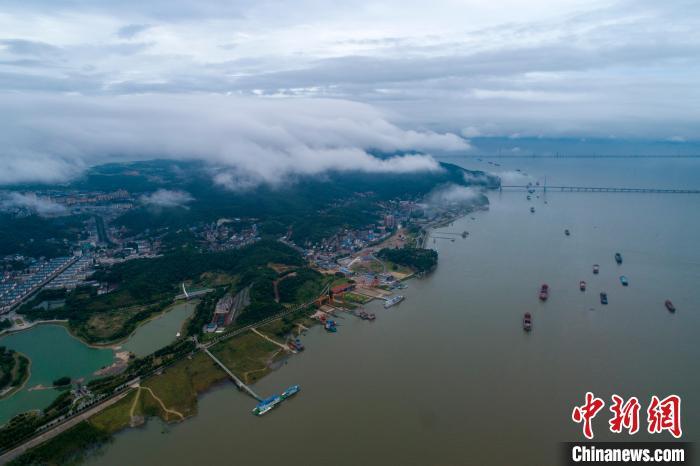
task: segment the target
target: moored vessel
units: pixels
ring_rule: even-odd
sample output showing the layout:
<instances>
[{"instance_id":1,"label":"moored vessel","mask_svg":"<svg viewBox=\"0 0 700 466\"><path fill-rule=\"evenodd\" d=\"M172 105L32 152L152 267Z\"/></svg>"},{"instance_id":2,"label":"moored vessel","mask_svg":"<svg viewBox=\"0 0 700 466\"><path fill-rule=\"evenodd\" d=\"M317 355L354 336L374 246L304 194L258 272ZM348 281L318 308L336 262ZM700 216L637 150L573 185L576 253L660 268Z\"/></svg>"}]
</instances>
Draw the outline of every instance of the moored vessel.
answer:
<instances>
[{"instance_id":1,"label":"moored vessel","mask_svg":"<svg viewBox=\"0 0 700 466\"><path fill-rule=\"evenodd\" d=\"M337 329L336 324L334 320L327 320L324 325L325 330L329 332L337 332Z\"/></svg>"},{"instance_id":2,"label":"moored vessel","mask_svg":"<svg viewBox=\"0 0 700 466\"><path fill-rule=\"evenodd\" d=\"M299 338L295 338L297 339L291 340L289 341L288 345L292 350L299 351L303 351L305 348L303 344Z\"/></svg>"},{"instance_id":3,"label":"moored vessel","mask_svg":"<svg viewBox=\"0 0 700 466\"><path fill-rule=\"evenodd\" d=\"M389 299L384 303L384 307L387 308L391 307L401 302L405 297L402 295L396 295Z\"/></svg>"},{"instance_id":4,"label":"moored vessel","mask_svg":"<svg viewBox=\"0 0 700 466\"><path fill-rule=\"evenodd\" d=\"M296 394L300 391L300 386L298 385L293 385L286 389L281 395L281 400L285 400Z\"/></svg>"},{"instance_id":5,"label":"moored vessel","mask_svg":"<svg viewBox=\"0 0 700 466\"><path fill-rule=\"evenodd\" d=\"M252 413L258 416L262 416L274 408L282 402L282 398L276 395L269 398L260 401L252 411Z\"/></svg>"}]
</instances>

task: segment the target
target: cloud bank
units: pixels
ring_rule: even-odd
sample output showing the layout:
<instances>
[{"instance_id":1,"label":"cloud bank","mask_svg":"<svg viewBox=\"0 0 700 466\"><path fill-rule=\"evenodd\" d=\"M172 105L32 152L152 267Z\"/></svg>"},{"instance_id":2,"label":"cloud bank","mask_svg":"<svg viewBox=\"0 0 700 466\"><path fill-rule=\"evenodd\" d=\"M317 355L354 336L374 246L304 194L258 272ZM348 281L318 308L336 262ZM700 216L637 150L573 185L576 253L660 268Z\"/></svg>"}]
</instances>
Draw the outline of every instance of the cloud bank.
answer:
<instances>
[{"instance_id":1,"label":"cloud bank","mask_svg":"<svg viewBox=\"0 0 700 466\"><path fill-rule=\"evenodd\" d=\"M157 191L140 197L140 202L146 206L166 208L179 207L186 207L186 205L195 199L188 193L183 191L177 190L158 189Z\"/></svg>"},{"instance_id":2,"label":"cloud bank","mask_svg":"<svg viewBox=\"0 0 700 466\"><path fill-rule=\"evenodd\" d=\"M67 209L62 205L56 203L48 199L39 197L32 193L9 192L0 194L0 210L10 211L16 209L26 209L41 216L47 216L62 215L66 213Z\"/></svg>"},{"instance_id":3,"label":"cloud bank","mask_svg":"<svg viewBox=\"0 0 700 466\"><path fill-rule=\"evenodd\" d=\"M296 0L288 3L275 0L166 0L112 2L89 0L4 0L0 14L0 91L114 96L149 93L179 94L210 93L276 97L320 97L364 102L393 113L391 121L404 127L430 128L476 136L545 136L700 140L700 3L696 0L528 0L460 0L435 0L430 3L400 0Z\"/></svg>"},{"instance_id":4,"label":"cloud bank","mask_svg":"<svg viewBox=\"0 0 700 466\"><path fill-rule=\"evenodd\" d=\"M479 200L483 199L483 194L480 190L473 187L467 187L454 184L449 184L437 188L427 195L424 201L425 206L430 209L444 209L448 208L470 206L476 204Z\"/></svg>"},{"instance_id":5,"label":"cloud bank","mask_svg":"<svg viewBox=\"0 0 700 466\"><path fill-rule=\"evenodd\" d=\"M327 171L406 172L438 170L440 165L429 155L408 155L381 159L370 155L369 151L376 150L387 153L418 150L423 152L461 150L470 148L467 141L455 135L402 129L388 121L384 113L370 105L335 99L271 99L204 94L180 95L83 96L17 93L2 93L0 97L0 148L0 184L63 181L80 174L86 167L106 162L161 158L179 160L202 160L215 168L215 181L231 188L246 187L263 183L280 183L293 176L315 174Z\"/></svg>"}]
</instances>

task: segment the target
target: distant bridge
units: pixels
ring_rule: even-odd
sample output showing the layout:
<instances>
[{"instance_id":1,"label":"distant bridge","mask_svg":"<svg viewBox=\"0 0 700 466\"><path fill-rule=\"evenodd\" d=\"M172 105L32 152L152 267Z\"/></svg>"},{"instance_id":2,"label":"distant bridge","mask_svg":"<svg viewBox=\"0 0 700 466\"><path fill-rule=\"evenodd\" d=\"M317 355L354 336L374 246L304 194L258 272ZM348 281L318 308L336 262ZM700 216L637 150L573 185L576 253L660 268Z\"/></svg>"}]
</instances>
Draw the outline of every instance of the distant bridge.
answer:
<instances>
[{"instance_id":1,"label":"distant bridge","mask_svg":"<svg viewBox=\"0 0 700 466\"><path fill-rule=\"evenodd\" d=\"M546 185L542 186L524 185L501 185L500 190L506 189L529 190L541 190L545 192L549 191L572 192L605 192L628 193L651 193L674 194L700 194L700 189L669 189L647 188L602 187L572 186L554 186Z\"/></svg>"},{"instance_id":2,"label":"distant bridge","mask_svg":"<svg viewBox=\"0 0 700 466\"><path fill-rule=\"evenodd\" d=\"M588 154L570 155L548 154L499 154L495 155L471 155L470 158L489 159L534 159L586 159L609 158L635 158L642 159L657 158L680 159L693 159L700 158L700 154L685 154L669 155L651 154L641 155L619 154ZM450 157L463 157L466 155L442 155L441 158Z\"/></svg>"}]
</instances>

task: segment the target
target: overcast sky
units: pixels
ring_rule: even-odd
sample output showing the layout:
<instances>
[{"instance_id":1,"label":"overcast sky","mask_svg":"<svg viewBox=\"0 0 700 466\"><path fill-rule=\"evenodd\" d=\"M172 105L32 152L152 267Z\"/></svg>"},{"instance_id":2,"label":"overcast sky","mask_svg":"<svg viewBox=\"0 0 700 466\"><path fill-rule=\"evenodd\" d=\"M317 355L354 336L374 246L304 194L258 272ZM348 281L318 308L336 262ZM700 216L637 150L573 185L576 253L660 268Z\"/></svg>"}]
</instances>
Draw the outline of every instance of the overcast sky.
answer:
<instances>
[{"instance_id":1,"label":"overcast sky","mask_svg":"<svg viewBox=\"0 0 700 466\"><path fill-rule=\"evenodd\" d=\"M140 143L148 154L169 149L167 124L153 126L154 111L144 118L144 107L168 106L170 115L177 116L180 139L194 137L187 116L194 107L199 131L208 117L217 131L235 126L251 111L261 132L269 116L287 111L287 119L276 119L277 129L293 133L298 155L306 149L363 151L389 127L392 134L383 139L385 149L403 149L414 137L436 149L465 149L469 143L457 143L447 132L465 137L526 135L700 140L700 3L696 0L438 0L426 1L226 0L3 0L0 10L0 106L4 107L0 169L24 172L0 175L0 183L22 178L46 162L54 163L57 177L106 158L102 150L138 152ZM240 167L241 153L230 161L226 142L220 139L213 148L200 143L198 156ZM311 106L314 121L289 129L294 113ZM313 126L329 119L337 122L332 139L320 138ZM74 128L68 142L60 142L60 129L80 118L84 123L83 134ZM238 150L250 143L250 133L235 130L230 144ZM106 113L111 132L107 142L95 140L105 131L100 112ZM355 131L339 143L339 137L348 121ZM264 149L263 137L256 133L254 145ZM70 120L64 119L62 101L70 108ZM118 142L119 131L136 140ZM272 148L287 154L279 138ZM21 110L22 118L15 118L6 109ZM135 120L146 127L136 135ZM255 110L256 102L264 102L264 110Z\"/></svg>"}]
</instances>

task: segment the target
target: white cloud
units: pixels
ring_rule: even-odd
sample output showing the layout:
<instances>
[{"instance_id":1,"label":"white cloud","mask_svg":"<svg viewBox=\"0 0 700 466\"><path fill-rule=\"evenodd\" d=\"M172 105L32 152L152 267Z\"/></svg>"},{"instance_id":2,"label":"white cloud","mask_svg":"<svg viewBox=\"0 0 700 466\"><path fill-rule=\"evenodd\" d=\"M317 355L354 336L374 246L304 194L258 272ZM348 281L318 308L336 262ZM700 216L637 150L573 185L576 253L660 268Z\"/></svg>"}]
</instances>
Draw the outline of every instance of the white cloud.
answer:
<instances>
[{"instance_id":1,"label":"white cloud","mask_svg":"<svg viewBox=\"0 0 700 466\"><path fill-rule=\"evenodd\" d=\"M365 102L392 114L391 121L407 128L438 128L459 133L464 128L477 128L492 137L511 134L557 136L669 138L680 135L689 141L700 139L700 68L696 57L700 54L700 3L695 0L654 1L650 0L496 0L435 0L427 9L425 2L392 0L349 0L341 3L328 0L301 0L290 2L267 0L170 0L103 2L84 0L4 0L0 18L0 91L67 93L90 95L225 93L275 98L318 97Z\"/></svg>"},{"instance_id":2,"label":"white cloud","mask_svg":"<svg viewBox=\"0 0 700 466\"><path fill-rule=\"evenodd\" d=\"M399 151L466 150L469 144L459 136L428 131L404 130L390 123L382 112L371 106L342 100L310 99L267 99L214 95L140 95L116 97L97 97L18 94L0 94L0 105L4 110L0 118L0 145L3 149L0 159L0 184L30 181L59 181L79 174L88 166L105 162L157 158L204 161L216 169L216 182L234 187L281 182L294 175L315 174L327 171L412 172L439 169L439 165L430 155L407 155L381 159L368 154L372 149L388 153Z\"/></svg>"},{"instance_id":3,"label":"white cloud","mask_svg":"<svg viewBox=\"0 0 700 466\"><path fill-rule=\"evenodd\" d=\"M458 206L467 206L475 203L484 196L481 191L473 187L467 187L454 184L449 184L437 188L427 195L424 203L430 208L444 208Z\"/></svg>"},{"instance_id":4,"label":"white cloud","mask_svg":"<svg viewBox=\"0 0 700 466\"><path fill-rule=\"evenodd\" d=\"M140 202L148 206L169 208L172 207L184 207L189 203L193 201L194 199L189 193L178 190L160 189L152 193L140 197Z\"/></svg>"},{"instance_id":5,"label":"white cloud","mask_svg":"<svg viewBox=\"0 0 700 466\"><path fill-rule=\"evenodd\" d=\"M61 215L66 213L67 209L63 205L55 203L51 199L40 197L33 193L8 192L0 195L0 206L1 210L26 209L43 216Z\"/></svg>"},{"instance_id":6,"label":"white cloud","mask_svg":"<svg viewBox=\"0 0 700 466\"><path fill-rule=\"evenodd\" d=\"M526 184L535 180L530 176L521 172L511 170L494 173L494 175L499 177L503 185Z\"/></svg>"}]
</instances>

